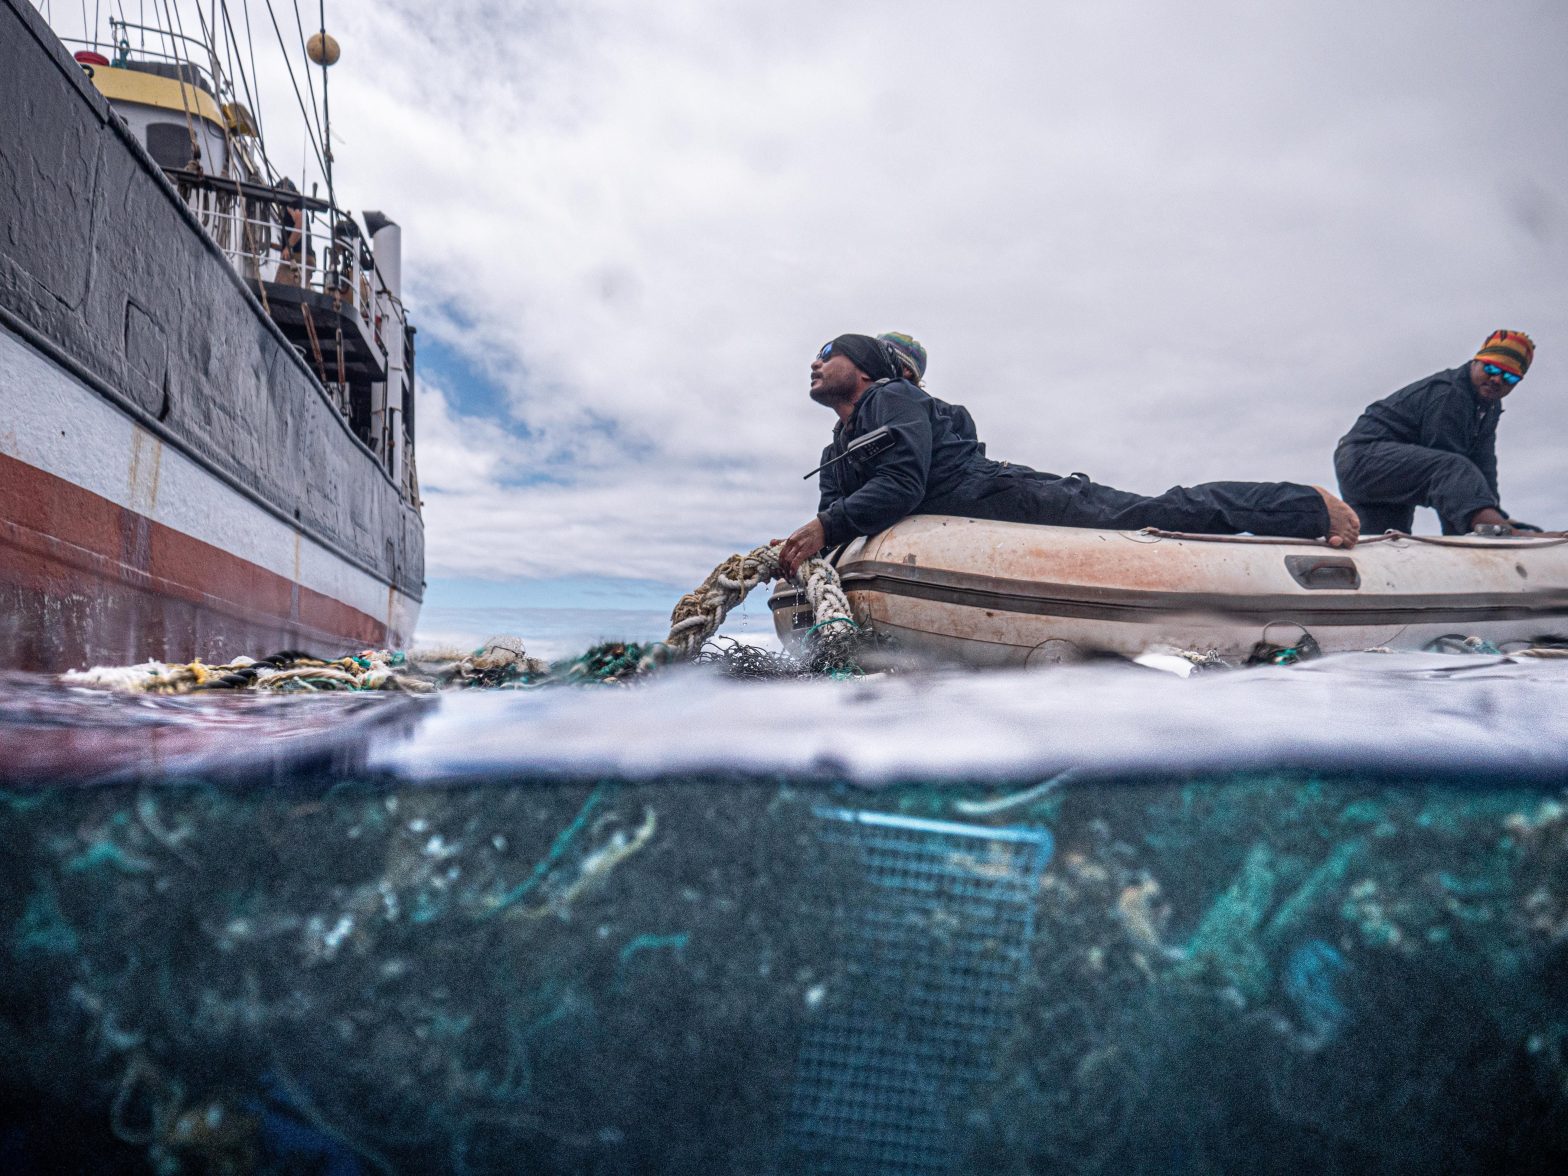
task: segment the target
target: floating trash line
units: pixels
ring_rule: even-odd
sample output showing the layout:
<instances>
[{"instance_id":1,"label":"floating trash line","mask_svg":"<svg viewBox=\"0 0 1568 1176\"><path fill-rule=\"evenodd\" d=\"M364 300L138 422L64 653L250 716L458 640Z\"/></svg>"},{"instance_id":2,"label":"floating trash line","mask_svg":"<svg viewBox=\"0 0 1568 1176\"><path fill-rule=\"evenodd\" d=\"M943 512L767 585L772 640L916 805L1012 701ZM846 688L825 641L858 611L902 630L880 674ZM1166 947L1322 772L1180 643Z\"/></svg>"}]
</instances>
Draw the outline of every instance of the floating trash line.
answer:
<instances>
[{"instance_id":1,"label":"floating trash line","mask_svg":"<svg viewBox=\"0 0 1568 1176\"><path fill-rule=\"evenodd\" d=\"M699 586L676 602L667 639L651 643L604 642L575 657L551 663L528 655L521 637L497 635L469 654L366 650L333 660L291 649L262 658L238 657L224 664L147 662L125 666L101 666L60 675L65 684L134 693L171 694L226 690L301 693L348 691L396 691L423 693L470 688L530 688L559 685L622 684L678 662L709 665L734 678L860 677L857 651L874 636L855 620L835 569L821 558L805 561L795 577L813 608L816 622L806 639L803 656L772 652L734 642L716 644L714 636L728 614L756 588L781 577L778 555L782 544L769 544L724 560Z\"/></svg>"}]
</instances>

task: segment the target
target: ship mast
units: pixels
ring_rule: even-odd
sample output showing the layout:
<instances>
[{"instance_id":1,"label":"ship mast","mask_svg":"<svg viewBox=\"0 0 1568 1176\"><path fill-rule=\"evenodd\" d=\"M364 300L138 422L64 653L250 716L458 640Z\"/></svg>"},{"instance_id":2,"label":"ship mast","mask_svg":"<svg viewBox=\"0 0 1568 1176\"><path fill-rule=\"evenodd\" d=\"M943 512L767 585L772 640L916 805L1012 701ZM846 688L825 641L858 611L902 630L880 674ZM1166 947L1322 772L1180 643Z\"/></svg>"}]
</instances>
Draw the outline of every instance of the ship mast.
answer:
<instances>
[{"instance_id":1,"label":"ship mast","mask_svg":"<svg viewBox=\"0 0 1568 1176\"><path fill-rule=\"evenodd\" d=\"M328 197L336 216L335 191L333 181L333 152L331 143L330 114L328 95L328 78L329 54L324 51L319 62L322 74L323 93L322 94L325 180L328 188ZM321 0L318 7L319 21L319 34L325 51L327 39L324 9L326 0Z\"/></svg>"},{"instance_id":2,"label":"ship mast","mask_svg":"<svg viewBox=\"0 0 1568 1176\"><path fill-rule=\"evenodd\" d=\"M328 189L328 201L336 220L337 210L333 173L333 152L331 143L330 110L328 95L328 68L340 58L340 48L336 40L327 33L325 27L325 0L320 0L318 7L318 32L310 37L306 49L307 55L311 61L320 67L322 75L322 163L325 182Z\"/></svg>"}]
</instances>

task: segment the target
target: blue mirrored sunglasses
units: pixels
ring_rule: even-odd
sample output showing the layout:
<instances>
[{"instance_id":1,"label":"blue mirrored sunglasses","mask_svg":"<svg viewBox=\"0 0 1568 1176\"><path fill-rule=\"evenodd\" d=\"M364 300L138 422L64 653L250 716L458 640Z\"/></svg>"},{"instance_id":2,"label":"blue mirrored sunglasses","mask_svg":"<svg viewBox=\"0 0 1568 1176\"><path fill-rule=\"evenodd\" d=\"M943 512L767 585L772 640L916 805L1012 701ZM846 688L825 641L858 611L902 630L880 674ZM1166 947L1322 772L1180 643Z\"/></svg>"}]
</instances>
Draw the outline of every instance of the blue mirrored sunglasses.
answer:
<instances>
[{"instance_id":1,"label":"blue mirrored sunglasses","mask_svg":"<svg viewBox=\"0 0 1568 1176\"><path fill-rule=\"evenodd\" d=\"M825 361L831 357L833 353L833 343L829 342L823 346L816 356L817 361Z\"/></svg>"},{"instance_id":2,"label":"blue mirrored sunglasses","mask_svg":"<svg viewBox=\"0 0 1568 1176\"><path fill-rule=\"evenodd\" d=\"M1517 384L1524 378L1520 375L1505 371L1496 365L1487 363L1483 365L1483 371L1489 376L1501 376L1506 385L1512 386Z\"/></svg>"}]
</instances>

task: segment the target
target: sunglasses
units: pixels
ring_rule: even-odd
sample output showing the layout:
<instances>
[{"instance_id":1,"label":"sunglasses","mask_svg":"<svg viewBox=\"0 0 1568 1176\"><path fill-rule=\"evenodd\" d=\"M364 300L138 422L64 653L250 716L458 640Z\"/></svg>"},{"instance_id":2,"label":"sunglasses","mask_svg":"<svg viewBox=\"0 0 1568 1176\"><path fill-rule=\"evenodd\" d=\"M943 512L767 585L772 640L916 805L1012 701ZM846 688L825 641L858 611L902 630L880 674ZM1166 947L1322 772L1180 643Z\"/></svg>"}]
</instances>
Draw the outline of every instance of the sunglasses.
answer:
<instances>
[{"instance_id":1,"label":"sunglasses","mask_svg":"<svg viewBox=\"0 0 1568 1176\"><path fill-rule=\"evenodd\" d=\"M833 343L829 342L823 346L816 356L816 360L826 362L833 354Z\"/></svg>"},{"instance_id":2,"label":"sunglasses","mask_svg":"<svg viewBox=\"0 0 1568 1176\"><path fill-rule=\"evenodd\" d=\"M1489 376L1501 376L1505 384L1512 386L1516 385L1524 378L1520 375L1505 371L1496 365L1492 364L1483 364L1483 372Z\"/></svg>"}]
</instances>

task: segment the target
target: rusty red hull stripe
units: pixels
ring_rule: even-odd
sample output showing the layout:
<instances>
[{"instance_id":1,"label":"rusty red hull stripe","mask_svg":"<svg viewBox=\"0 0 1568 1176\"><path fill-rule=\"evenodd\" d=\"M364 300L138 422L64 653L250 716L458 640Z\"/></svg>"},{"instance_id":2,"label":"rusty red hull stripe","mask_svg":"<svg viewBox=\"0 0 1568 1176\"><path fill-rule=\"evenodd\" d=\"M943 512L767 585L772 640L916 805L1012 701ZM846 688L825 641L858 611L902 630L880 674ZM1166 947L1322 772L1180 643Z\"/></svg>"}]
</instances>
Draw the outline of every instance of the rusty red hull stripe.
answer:
<instances>
[{"instance_id":1,"label":"rusty red hull stripe","mask_svg":"<svg viewBox=\"0 0 1568 1176\"><path fill-rule=\"evenodd\" d=\"M93 661L190 660L220 661L244 652L258 657L284 647L304 648L335 656L349 650L386 644L387 623L230 552L182 533L26 463L0 453L0 668L56 670Z\"/></svg>"}]
</instances>

